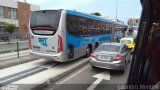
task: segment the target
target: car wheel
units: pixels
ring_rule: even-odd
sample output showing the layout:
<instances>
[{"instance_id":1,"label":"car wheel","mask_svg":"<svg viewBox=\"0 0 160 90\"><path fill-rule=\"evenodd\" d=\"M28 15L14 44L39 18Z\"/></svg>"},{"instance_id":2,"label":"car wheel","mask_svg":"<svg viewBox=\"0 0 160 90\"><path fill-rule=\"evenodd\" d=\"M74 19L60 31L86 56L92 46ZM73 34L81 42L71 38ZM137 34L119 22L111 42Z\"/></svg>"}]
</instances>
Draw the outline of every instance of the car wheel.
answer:
<instances>
[{"instance_id":1,"label":"car wheel","mask_svg":"<svg viewBox=\"0 0 160 90\"><path fill-rule=\"evenodd\" d=\"M98 68L94 66L92 66L92 70L93 68L94 70Z\"/></svg>"},{"instance_id":2,"label":"car wheel","mask_svg":"<svg viewBox=\"0 0 160 90\"><path fill-rule=\"evenodd\" d=\"M91 53L91 48L88 46L86 50L86 56L84 57L89 57Z\"/></svg>"}]
</instances>

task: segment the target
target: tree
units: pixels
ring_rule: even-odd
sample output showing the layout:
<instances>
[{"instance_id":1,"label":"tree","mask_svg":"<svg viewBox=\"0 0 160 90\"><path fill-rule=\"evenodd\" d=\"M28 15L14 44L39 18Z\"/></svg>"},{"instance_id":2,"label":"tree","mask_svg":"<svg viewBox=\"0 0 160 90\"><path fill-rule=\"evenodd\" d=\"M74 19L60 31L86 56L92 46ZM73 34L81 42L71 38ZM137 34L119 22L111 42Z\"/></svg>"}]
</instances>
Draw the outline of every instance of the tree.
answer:
<instances>
[{"instance_id":1,"label":"tree","mask_svg":"<svg viewBox=\"0 0 160 90\"><path fill-rule=\"evenodd\" d=\"M97 12L93 12L95 13L91 13L92 15L101 16L101 13Z\"/></svg>"},{"instance_id":2,"label":"tree","mask_svg":"<svg viewBox=\"0 0 160 90\"><path fill-rule=\"evenodd\" d=\"M8 33L9 34L8 39L10 42L10 35L15 31L16 25L15 24L5 23L4 26L4 31Z\"/></svg>"}]
</instances>

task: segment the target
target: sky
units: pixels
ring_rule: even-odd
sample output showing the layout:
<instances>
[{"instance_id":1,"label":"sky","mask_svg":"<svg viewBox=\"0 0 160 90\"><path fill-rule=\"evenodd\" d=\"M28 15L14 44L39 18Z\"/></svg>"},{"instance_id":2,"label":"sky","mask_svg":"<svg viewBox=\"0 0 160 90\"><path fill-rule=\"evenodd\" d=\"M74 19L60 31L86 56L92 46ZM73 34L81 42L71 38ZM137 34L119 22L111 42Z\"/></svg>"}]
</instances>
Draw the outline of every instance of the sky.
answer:
<instances>
[{"instance_id":1,"label":"sky","mask_svg":"<svg viewBox=\"0 0 160 90\"><path fill-rule=\"evenodd\" d=\"M100 12L103 17L109 17L115 19L116 17L116 0L25 0L28 2L26 3L34 4L40 6L41 11L42 10L47 9L61 9L74 10L86 13ZM141 7L140 0L117 0L117 18L122 21L127 22L128 18L132 17L139 18L140 18L142 8ZM18 0L21 1L25 1L23 0Z\"/></svg>"}]
</instances>

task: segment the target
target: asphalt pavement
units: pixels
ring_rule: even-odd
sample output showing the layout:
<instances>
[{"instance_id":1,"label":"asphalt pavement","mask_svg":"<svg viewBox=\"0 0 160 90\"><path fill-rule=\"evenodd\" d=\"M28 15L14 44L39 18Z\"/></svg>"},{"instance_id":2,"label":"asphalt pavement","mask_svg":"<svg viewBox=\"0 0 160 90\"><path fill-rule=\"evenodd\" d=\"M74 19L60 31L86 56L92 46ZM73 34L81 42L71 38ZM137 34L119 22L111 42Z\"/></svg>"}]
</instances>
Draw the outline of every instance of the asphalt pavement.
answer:
<instances>
[{"instance_id":1,"label":"asphalt pavement","mask_svg":"<svg viewBox=\"0 0 160 90\"><path fill-rule=\"evenodd\" d=\"M118 71L102 69L94 69L88 64L82 67L69 75L58 81L52 84L51 84L46 88L43 90L120 90L120 89L122 90L121 86L123 87L126 83L128 78L130 67L130 61L127 65L125 74Z\"/></svg>"},{"instance_id":2,"label":"asphalt pavement","mask_svg":"<svg viewBox=\"0 0 160 90\"><path fill-rule=\"evenodd\" d=\"M16 87L18 88L13 90L17 90L32 90L30 89L38 90L45 85L46 85L61 79L74 71L87 64L88 62L88 58L82 58L72 61L64 63L60 63L47 60L44 58L40 58L42 59L37 59L30 62L28 62L21 64L10 67L5 68L0 70L0 73L4 73L2 74L0 74L0 90L7 90L3 88L11 88ZM6 89L9 90L11 89Z\"/></svg>"}]
</instances>

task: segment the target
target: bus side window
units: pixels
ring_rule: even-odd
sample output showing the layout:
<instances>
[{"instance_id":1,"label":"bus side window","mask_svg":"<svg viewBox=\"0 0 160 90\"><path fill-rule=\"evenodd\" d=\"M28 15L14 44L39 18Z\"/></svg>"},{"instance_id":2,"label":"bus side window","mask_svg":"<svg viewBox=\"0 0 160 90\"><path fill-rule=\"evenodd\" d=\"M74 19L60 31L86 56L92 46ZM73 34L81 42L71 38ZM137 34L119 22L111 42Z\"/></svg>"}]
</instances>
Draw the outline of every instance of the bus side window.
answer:
<instances>
[{"instance_id":1,"label":"bus side window","mask_svg":"<svg viewBox=\"0 0 160 90\"><path fill-rule=\"evenodd\" d=\"M76 35L76 32L74 32L75 24L74 26L75 20L74 22L75 18L75 17L71 15L67 15L67 19L66 24L67 30L70 34L75 35Z\"/></svg>"}]
</instances>

